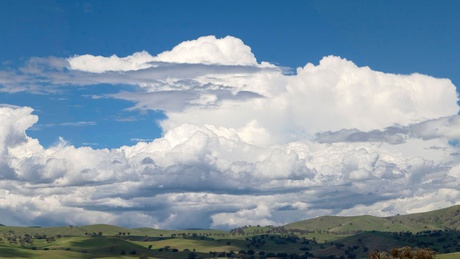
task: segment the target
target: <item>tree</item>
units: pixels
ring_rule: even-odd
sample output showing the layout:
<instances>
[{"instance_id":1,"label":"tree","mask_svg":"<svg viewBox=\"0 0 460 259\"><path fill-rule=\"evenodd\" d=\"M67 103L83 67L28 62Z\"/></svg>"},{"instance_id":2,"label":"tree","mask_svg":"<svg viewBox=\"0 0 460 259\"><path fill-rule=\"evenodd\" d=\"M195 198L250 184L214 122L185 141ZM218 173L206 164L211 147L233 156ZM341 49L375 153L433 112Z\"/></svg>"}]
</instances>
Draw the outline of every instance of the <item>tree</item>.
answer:
<instances>
[{"instance_id":1,"label":"tree","mask_svg":"<svg viewBox=\"0 0 460 259\"><path fill-rule=\"evenodd\" d=\"M400 258L423 259L434 259L436 254L435 252L430 249L425 249L415 248L413 249L407 246L405 247L392 249L390 253L384 252L372 251L368 256L369 259L387 259Z\"/></svg>"}]
</instances>

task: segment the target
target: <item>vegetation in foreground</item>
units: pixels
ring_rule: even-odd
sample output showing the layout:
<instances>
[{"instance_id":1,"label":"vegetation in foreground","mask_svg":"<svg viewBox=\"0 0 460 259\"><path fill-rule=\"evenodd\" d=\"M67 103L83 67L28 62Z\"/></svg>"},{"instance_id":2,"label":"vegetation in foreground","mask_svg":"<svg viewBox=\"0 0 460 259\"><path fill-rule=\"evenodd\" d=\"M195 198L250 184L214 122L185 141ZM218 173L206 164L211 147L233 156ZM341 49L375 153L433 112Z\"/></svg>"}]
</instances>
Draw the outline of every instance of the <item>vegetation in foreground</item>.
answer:
<instances>
[{"instance_id":1,"label":"vegetation in foreground","mask_svg":"<svg viewBox=\"0 0 460 259\"><path fill-rule=\"evenodd\" d=\"M322 217L281 226L246 226L229 231L209 230L162 230L146 228L130 229L107 225L51 227L18 227L0 226L0 258L74 258L78 259L95 258L211 258L315 258L390 258L398 251L409 251L434 255L441 259L458 258L460 250L460 205L444 209L425 213L381 218L368 216L348 217Z\"/></svg>"}]
</instances>

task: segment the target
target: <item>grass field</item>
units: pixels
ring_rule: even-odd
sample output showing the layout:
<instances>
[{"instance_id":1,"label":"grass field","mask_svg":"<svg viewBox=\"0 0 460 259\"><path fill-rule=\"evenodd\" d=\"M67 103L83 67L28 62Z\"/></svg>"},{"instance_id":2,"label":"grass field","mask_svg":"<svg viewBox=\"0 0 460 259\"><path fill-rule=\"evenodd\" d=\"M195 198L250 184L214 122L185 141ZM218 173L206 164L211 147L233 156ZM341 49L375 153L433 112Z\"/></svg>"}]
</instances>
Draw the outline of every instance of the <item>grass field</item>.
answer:
<instances>
[{"instance_id":1,"label":"grass field","mask_svg":"<svg viewBox=\"0 0 460 259\"><path fill-rule=\"evenodd\" d=\"M448 254L441 254L436 257L438 259L456 259L460 258L460 253L450 253Z\"/></svg>"},{"instance_id":2,"label":"grass field","mask_svg":"<svg viewBox=\"0 0 460 259\"><path fill-rule=\"evenodd\" d=\"M375 250L390 250L395 247L413 246L414 240L395 240L391 234L382 232L364 232L359 234L346 237L340 240L316 243L308 239L293 239L289 237L278 235L270 235L262 237L261 235L251 236L211 238L203 236L167 238L158 236L148 236L146 241L139 241L139 236L120 237L108 236L70 236L58 238L50 242L43 239L35 240L32 245L9 244L4 241L0 245L0 258L45 258L49 259L60 258L73 258L77 259L98 258L139 258L143 253L150 258L165 258L169 259L178 258L189 258L190 253L196 254L196 258L213 258L222 253L232 253L246 259L248 253L252 250L258 259L259 252L263 251L267 254L271 253L276 254L280 253L291 254L295 253L302 255L307 250L319 257L323 256L352 254L359 258L367 258L368 252ZM447 254L437 256L442 259L457 258L458 254Z\"/></svg>"}]
</instances>

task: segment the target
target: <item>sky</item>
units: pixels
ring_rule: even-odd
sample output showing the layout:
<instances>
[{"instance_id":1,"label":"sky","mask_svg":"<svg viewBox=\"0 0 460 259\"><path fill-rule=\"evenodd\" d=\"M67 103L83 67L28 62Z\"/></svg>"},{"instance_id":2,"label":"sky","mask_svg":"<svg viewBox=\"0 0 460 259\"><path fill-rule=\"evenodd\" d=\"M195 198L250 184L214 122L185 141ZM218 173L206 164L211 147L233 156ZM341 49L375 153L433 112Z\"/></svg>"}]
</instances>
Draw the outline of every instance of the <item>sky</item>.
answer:
<instances>
[{"instance_id":1,"label":"sky","mask_svg":"<svg viewBox=\"0 0 460 259\"><path fill-rule=\"evenodd\" d=\"M27 226L81 225L103 223L131 227L150 227L166 229L202 228L228 229L248 225L279 225L324 215L363 215L387 216L427 211L460 204L460 120L459 113L460 21L458 1L355 1L351 4L343 1L95 1L8 0L0 2L0 206L1 224Z\"/></svg>"}]
</instances>

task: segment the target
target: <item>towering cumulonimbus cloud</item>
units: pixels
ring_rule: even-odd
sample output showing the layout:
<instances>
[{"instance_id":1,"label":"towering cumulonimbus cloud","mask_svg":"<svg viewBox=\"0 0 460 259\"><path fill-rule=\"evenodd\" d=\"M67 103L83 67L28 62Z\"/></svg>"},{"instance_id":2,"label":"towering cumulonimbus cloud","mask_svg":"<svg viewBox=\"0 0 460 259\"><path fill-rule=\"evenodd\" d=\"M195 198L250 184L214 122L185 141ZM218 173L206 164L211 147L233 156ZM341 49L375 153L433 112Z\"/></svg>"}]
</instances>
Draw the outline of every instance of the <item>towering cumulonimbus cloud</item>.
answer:
<instances>
[{"instance_id":1,"label":"towering cumulonimbus cloud","mask_svg":"<svg viewBox=\"0 0 460 259\"><path fill-rule=\"evenodd\" d=\"M128 226L146 226L162 228L227 228L250 224L281 224L325 214L345 215L360 214L387 215L422 211L456 204L460 195L457 189L460 182L459 147L455 143L460 137L456 87L448 80L419 74L401 75L379 72L335 56L324 57L317 65L309 64L296 70L296 74L283 74L283 69L266 62L258 62L250 50L241 40L230 36L221 39L207 36L179 44L171 50L154 56L144 51L127 57L82 55L59 60L53 59L34 60L16 81L26 77L35 90L40 87L36 76L50 88L78 85L97 88L98 84L133 85L132 89L94 97L123 99L133 102L132 109L162 110L167 117L160 122L164 134L155 140L112 149L99 149L72 146L63 139L47 149L25 133L38 119L30 107L0 106L0 175L0 210L4 216L2 223L18 225L107 223Z\"/></svg>"}]
</instances>

